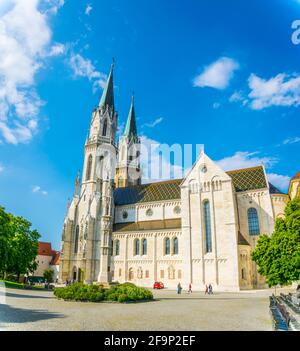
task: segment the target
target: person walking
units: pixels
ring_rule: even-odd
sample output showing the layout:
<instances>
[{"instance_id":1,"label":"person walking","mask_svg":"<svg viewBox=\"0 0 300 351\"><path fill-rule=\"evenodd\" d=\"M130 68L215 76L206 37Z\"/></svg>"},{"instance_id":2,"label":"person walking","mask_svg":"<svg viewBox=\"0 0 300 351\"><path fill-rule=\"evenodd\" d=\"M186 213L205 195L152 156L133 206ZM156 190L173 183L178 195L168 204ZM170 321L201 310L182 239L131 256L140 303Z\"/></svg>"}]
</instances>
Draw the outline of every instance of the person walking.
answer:
<instances>
[{"instance_id":1,"label":"person walking","mask_svg":"<svg viewBox=\"0 0 300 351\"><path fill-rule=\"evenodd\" d=\"M206 283L205 288L205 295L208 294L208 285Z\"/></svg>"},{"instance_id":2,"label":"person walking","mask_svg":"<svg viewBox=\"0 0 300 351\"><path fill-rule=\"evenodd\" d=\"M189 286L188 293L192 293L192 284L190 282Z\"/></svg>"},{"instance_id":3,"label":"person walking","mask_svg":"<svg viewBox=\"0 0 300 351\"><path fill-rule=\"evenodd\" d=\"M213 289L211 284L209 284L208 290L208 294L211 294L209 295L213 294Z\"/></svg>"},{"instance_id":4,"label":"person walking","mask_svg":"<svg viewBox=\"0 0 300 351\"><path fill-rule=\"evenodd\" d=\"M181 294L182 287L181 286L180 281L177 286L177 294Z\"/></svg>"}]
</instances>

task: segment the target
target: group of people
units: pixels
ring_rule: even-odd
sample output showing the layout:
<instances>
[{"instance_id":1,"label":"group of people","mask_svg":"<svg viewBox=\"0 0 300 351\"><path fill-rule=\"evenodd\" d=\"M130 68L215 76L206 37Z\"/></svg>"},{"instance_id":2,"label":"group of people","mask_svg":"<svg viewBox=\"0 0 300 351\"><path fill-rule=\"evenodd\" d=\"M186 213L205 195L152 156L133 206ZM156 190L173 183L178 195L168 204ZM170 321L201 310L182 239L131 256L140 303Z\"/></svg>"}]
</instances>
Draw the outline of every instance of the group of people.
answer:
<instances>
[{"instance_id":1,"label":"group of people","mask_svg":"<svg viewBox=\"0 0 300 351\"><path fill-rule=\"evenodd\" d=\"M75 283L77 281L75 279L69 280L67 279L65 283L66 286L69 286Z\"/></svg>"},{"instance_id":2,"label":"group of people","mask_svg":"<svg viewBox=\"0 0 300 351\"><path fill-rule=\"evenodd\" d=\"M211 284L207 285L206 283L205 288L205 295L208 294L208 295L212 295L213 293L213 289ZM182 287L180 283L180 281L177 286L177 294L181 294L183 288ZM192 285L190 282L188 289L188 293L192 293Z\"/></svg>"}]
</instances>

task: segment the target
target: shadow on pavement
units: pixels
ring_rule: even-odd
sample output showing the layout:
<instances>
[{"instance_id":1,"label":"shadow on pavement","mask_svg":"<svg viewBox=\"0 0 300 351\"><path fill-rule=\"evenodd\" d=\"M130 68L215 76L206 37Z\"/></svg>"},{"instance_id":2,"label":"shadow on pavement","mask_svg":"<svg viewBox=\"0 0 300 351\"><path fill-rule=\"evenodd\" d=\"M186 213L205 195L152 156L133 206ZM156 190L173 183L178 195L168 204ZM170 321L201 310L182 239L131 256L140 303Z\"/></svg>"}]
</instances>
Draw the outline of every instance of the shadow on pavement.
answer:
<instances>
[{"instance_id":1,"label":"shadow on pavement","mask_svg":"<svg viewBox=\"0 0 300 351\"><path fill-rule=\"evenodd\" d=\"M42 310L24 309L14 307L7 305L0 304L0 327L4 323L21 323L32 322L57 318L63 318L66 317L62 314L50 312L46 310Z\"/></svg>"},{"instance_id":2,"label":"shadow on pavement","mask_svg":"<svg viewBox=\"0 0 300 351\"><path fill-rule=\"evenodd\" d=\"M7 296L5 297L20 298L28 298L33 299L31 298L38 299L50 299L54 297L49 296L33 295L29 295L17 293L13 293L9 292L6 291L5 295ZM0 292L0 294L4 294L2 293Z\"/></svg>"}]
</instances>

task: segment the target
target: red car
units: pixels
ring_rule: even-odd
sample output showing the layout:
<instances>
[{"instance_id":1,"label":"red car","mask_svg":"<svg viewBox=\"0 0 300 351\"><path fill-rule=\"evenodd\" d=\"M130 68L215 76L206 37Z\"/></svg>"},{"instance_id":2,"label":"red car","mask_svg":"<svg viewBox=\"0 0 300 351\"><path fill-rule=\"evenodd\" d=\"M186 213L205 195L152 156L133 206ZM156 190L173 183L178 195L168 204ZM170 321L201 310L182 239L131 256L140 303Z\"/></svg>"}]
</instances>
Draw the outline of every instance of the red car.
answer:
<instances>
[{"instance_id":1,"label":"red car","mask_svg":"<svg viewBox=\"0 0 300 351\"><path fill-rule=\"evenodd\" d=\"M164 288L164 284L161 282L155 282L153 286L153 289L163 289Z\"/></svg>"}]
</instances>

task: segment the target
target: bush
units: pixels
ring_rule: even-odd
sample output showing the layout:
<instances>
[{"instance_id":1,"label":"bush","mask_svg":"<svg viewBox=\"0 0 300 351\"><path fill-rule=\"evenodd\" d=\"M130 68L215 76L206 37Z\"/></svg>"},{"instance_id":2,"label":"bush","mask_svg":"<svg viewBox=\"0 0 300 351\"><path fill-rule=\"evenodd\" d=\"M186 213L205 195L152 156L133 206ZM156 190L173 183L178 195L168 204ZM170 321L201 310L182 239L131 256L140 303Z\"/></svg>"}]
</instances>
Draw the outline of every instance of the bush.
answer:
<instances>
[{"instance_id":1,"label":"bush","mask_svg":"<svg viewBox=\"0 0 300 351\"><path fill-rule=\"evenodd\" d=\"M131 283L126 283L115 286L108 289L103 289L103 286L99 285L85 285L81 283L76 283L64 288L54 288L54 294L58 299L78 301L88 301L92 302L109 301L113 301L121 303L128 301L153 300L153 296L151 292L147 289L138 287Z\"/></svg>"}]
</instances>

